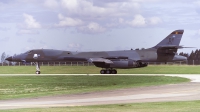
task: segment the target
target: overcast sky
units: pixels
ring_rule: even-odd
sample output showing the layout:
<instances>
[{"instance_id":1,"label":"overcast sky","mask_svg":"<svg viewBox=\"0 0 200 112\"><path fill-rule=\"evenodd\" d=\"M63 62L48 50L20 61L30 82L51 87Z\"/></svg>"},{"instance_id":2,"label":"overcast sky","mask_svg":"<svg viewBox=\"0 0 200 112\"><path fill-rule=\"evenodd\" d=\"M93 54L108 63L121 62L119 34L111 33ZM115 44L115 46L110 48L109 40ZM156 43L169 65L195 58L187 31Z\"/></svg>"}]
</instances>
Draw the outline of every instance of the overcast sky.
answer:
<instances>
[{"instance_id":1,"label":"overcast sky","mask_svg":"<svg viewBox=\"0 0 200 112\"><path fill-rule=\"evenodd\" d=\"M0 0L0 53L5 52L11 55L15 53L20 53L32 49L44 48L64 50L83 51L100 51L121 50L125 50L139 48L149 48L154 46L174 30L179 29L184 29L185 31L182 39L181 44L187 47L196 47L195 49L200 49L200 0ZM194 49L185 49L180 51L189 52Z\"/></svg>"}]
</instances>

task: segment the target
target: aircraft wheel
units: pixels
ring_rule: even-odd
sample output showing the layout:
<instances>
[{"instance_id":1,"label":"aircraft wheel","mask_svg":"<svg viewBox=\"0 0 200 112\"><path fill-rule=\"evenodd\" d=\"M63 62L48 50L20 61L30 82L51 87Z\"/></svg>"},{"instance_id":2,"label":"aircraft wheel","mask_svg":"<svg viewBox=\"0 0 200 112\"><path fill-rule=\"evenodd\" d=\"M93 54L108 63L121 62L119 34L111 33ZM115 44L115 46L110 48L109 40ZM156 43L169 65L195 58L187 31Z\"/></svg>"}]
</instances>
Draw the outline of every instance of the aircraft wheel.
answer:
<instances>
[{"instance_id":1,"label":"aircraft wheel","mask_svg":"<svg viewBox=\"0 0 200 112\"><path fill-rule=\"evenodd\" d=\"M112 74L117 74L117 70L112 70Z\"/></svg>"},{"instance_id":2,"label":"aircraft wheel","mask_svg":"<svg viewBox=\"0 0 200 112\"><path fill-rule=\"evenodd\" d=\"M107 72L105 70L101 70L100 72L101 74L105 74Z\"/></svg>"},{"instance_id":3,"label":"aircraft wheel","mask_svg":"<svg viewBox=\"0 0 200 112\"><path fill-rule=\"evenodd\" d=\"M40 74L41 72L40 71L36 71L36 74Z\"/></svg>"},{"instance_id":4,"label":"aircraft wheel","mask_svg":"<svg viewBox=\"0 0 200 112\"><path fill-rule=\"evenodd\" d=\"M115 74L117 74L117 70L115 70Z\"/></svg>"},{"instance_id":5,"label":"aircraft wheel","mask_svg":"<svg viewBox=\"0 0 200 112\"><path fill-rule=\"evenodd\" d=\"M106 70L106 74L111 74L111 70Z\"/></svg>"}]
</instances>

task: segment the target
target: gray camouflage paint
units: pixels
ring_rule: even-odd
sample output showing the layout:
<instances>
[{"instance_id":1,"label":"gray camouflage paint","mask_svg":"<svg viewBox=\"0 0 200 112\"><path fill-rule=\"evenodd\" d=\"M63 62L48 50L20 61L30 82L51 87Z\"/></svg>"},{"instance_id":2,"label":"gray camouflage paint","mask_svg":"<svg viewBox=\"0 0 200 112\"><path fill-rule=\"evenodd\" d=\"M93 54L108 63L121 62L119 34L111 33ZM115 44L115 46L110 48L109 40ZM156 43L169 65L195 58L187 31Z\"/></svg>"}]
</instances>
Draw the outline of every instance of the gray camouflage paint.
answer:
<instances>
[{"instance_id":1,"label":"gray camouflage paint","mask_svg":"<svg viewBox=\"0 0 200 112\"><path fill-rule=\"evenodd\" d=\"M179 48L184 48L181 46L179 46L184 30L177 30L175 31L174 31L170 34L154 47L148 49L138 50L113 51L109 51L89 52L79 52L65 51L49 49L37 49L28 51L19 55L7 58L8 61L27 62L52 62L60 61L58 62L65 61L87 61L93 63L98 67L105 68L132 68L143 67L147 66L146 62L168 62L181 61L185 61L187 57L176 55L176 53Z\"/></svg>"}]
</instances>

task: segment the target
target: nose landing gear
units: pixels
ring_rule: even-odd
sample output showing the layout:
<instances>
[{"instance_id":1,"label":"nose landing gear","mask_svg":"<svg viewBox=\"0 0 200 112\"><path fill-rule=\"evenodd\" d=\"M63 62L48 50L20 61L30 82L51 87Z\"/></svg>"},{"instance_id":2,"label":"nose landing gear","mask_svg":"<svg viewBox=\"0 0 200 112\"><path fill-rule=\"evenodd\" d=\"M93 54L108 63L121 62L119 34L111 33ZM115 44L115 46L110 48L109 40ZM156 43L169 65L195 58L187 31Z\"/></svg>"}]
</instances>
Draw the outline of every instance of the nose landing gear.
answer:
<instances>
[{"instance_id":1,"label":"nose landing gear","mask_svg":"<svg viewBox=\"0 0 200 112\"><path fill-rule=\"evenodd\" d=\"M39 62L35 62L34 64L36 65L36 74L40 74L41 73L40 70L40 66Z\"/></svg>"},{"instance_id":2,"label":"nose landing gear","mask_svg":"<svg viewBox=\"0 0 200 112\"><path fill-rule=\"evenodd\" d=\"M36 71L36 74L40 74L41 72L40 71Z\"/></svg>"}]
</instances>

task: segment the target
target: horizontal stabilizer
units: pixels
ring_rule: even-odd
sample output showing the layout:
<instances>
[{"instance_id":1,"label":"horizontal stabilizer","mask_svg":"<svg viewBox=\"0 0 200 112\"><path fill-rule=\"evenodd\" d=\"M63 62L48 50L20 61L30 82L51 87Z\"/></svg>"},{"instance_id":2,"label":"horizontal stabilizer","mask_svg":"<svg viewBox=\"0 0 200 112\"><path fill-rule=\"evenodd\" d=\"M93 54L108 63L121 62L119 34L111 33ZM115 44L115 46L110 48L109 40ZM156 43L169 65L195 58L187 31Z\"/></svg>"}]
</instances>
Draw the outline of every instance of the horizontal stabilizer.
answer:
<instances>
[{"instance_id":1,"label":"horizontal stabilizer","mask_svg":"<svg viewBox=\"0 0 200 112\"><path fill-rule=\"evenodd\" d=\"M186 47L174 45L165 45L161 46L157 46L157 48L162 49L176 49L189 48L195 48L193 47Z\"/></svg>"},{"instance_id":2,"label":"horizontal stabilizer","mask_svg":"<svg viewBox=\"0 0 200 112\"><path fill-rule=\"evenodd\" d=\"M111 64L114 63L110 60L102 58L89 58L89 60L88 61L92 63L93 63L103 62L107 64Z\"/></svg>"}]
</instances>

